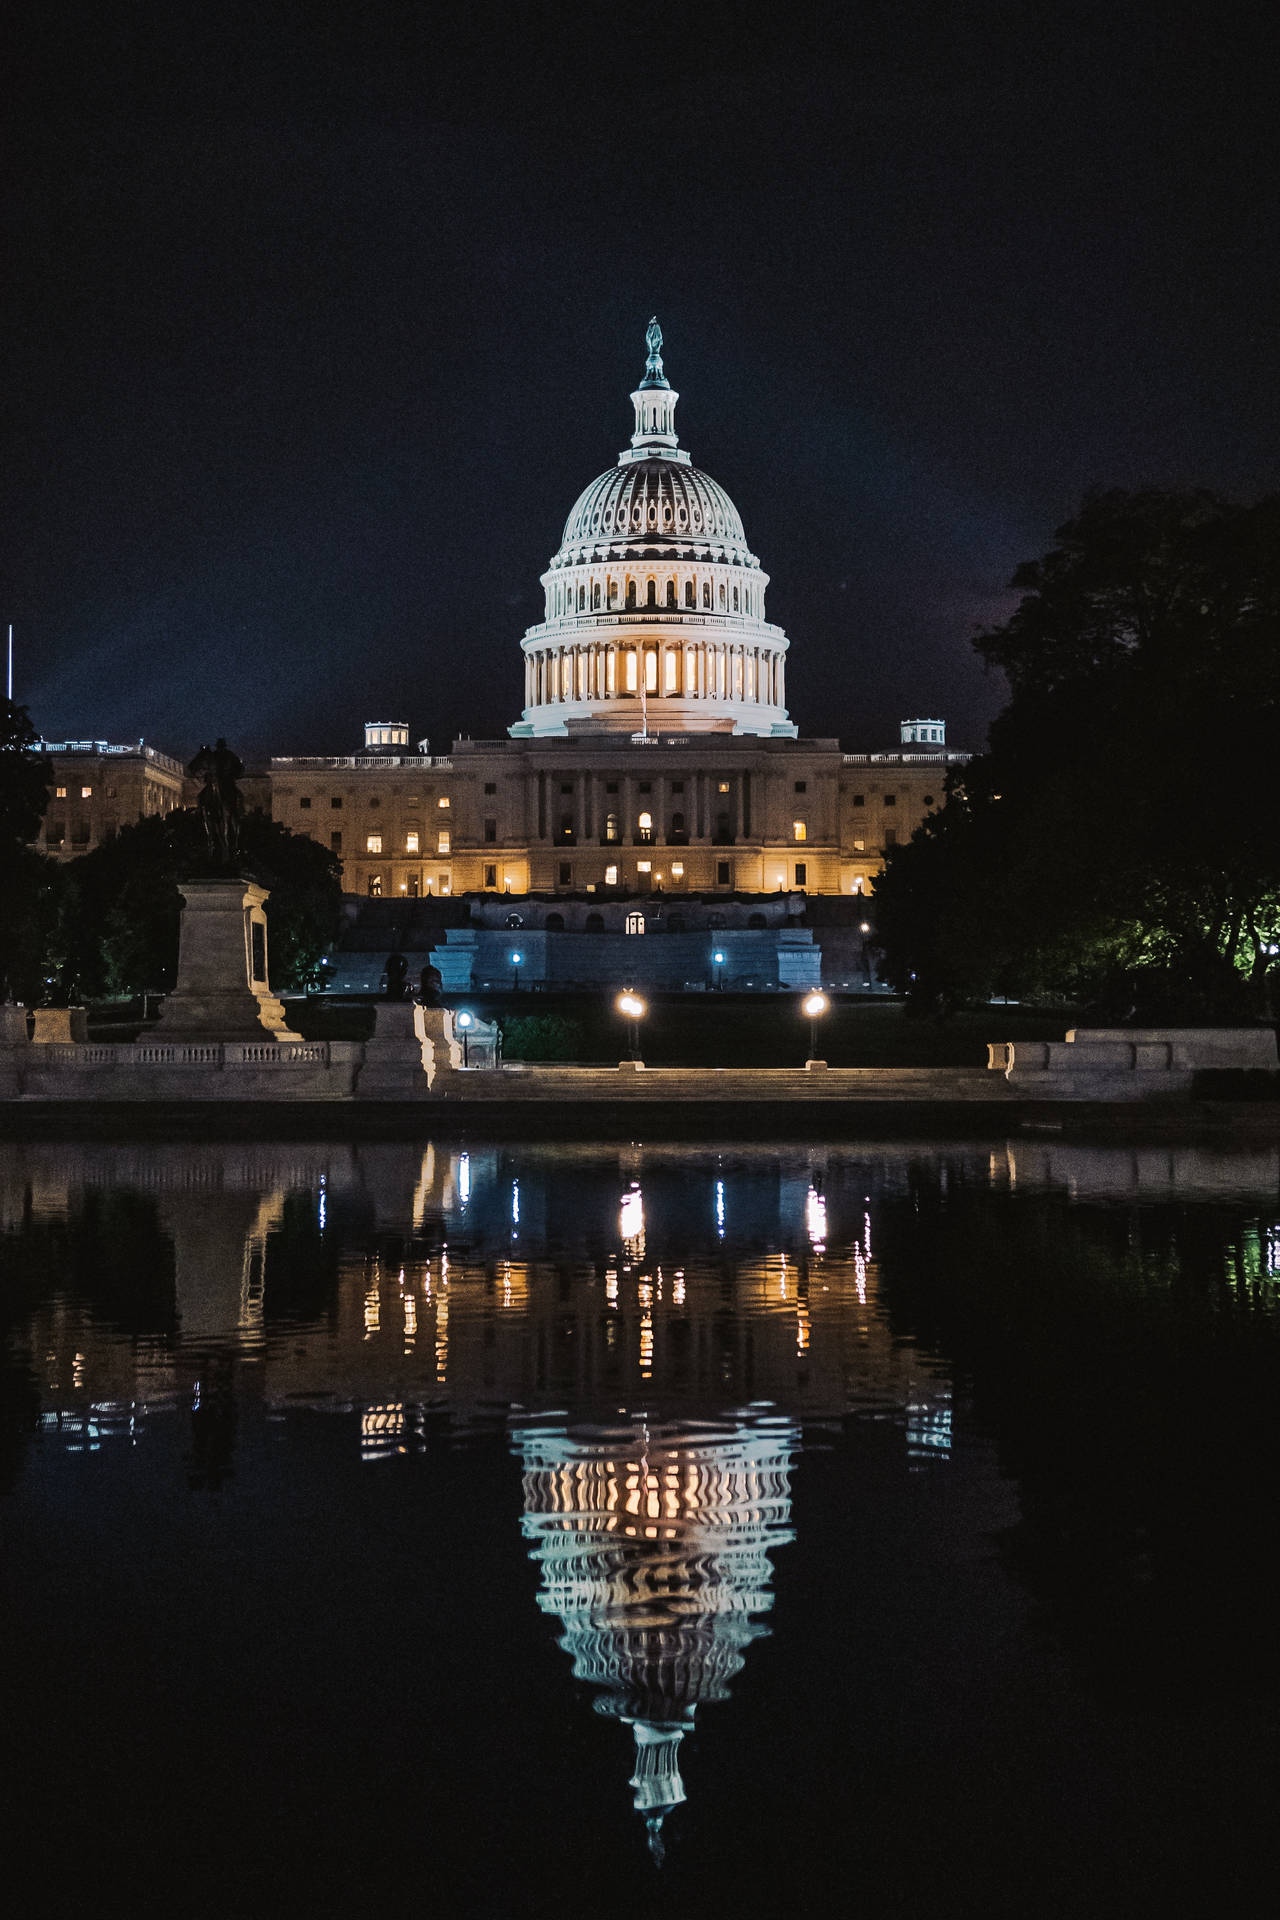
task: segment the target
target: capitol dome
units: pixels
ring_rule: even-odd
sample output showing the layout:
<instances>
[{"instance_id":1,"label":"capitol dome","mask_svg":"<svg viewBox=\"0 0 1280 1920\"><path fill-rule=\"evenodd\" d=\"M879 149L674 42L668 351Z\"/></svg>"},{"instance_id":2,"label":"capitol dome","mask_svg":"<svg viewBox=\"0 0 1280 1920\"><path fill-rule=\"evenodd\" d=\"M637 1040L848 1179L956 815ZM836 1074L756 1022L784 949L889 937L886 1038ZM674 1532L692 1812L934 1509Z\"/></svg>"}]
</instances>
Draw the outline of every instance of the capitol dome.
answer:
<instances>
[{"instance_id":1,"label":"capitol dome","mask_svg":"<svg viewBox=\"0 0 1280 1920\"><path fill-rule=\"evenodd\" d=\"M570 510L560 546L543 576L545 619L524 634L525 708L510 733L519 738L619 732L647 737L661 733L717 732L795 738L785 710L785 633L765 620L764 599L768 578L748 546L741 518L725 489L694 466L678 442L673 419L678 398L663 371L661 331L654 320L648 328L646 374L632 396L636 428L616 464L590 483Z\"/></svg>"}]
</instances>

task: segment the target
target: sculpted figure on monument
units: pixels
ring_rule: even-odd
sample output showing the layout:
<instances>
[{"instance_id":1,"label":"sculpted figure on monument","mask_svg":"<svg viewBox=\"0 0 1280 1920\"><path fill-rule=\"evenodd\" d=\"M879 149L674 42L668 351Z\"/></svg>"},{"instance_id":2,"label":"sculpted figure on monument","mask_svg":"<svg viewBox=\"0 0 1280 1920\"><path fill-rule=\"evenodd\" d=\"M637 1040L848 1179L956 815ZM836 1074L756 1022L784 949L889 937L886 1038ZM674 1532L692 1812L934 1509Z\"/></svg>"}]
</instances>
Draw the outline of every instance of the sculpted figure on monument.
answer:
<instances>
[{"instance_id":1,"label":"sculpted figure on monument","mask_svg":"<svg viewBox=\"0 0 1280 1920\"><path fill-rule=\"evenodd\" d=\"M239 854L240 828L245 805L236 783L245 770L242 762L221 736L213 748L203 745L188 766L187 773L203 781L197 804L204 828L210 857L215 866L228 871L234 868Z\"/></svg>"}]
</instances>

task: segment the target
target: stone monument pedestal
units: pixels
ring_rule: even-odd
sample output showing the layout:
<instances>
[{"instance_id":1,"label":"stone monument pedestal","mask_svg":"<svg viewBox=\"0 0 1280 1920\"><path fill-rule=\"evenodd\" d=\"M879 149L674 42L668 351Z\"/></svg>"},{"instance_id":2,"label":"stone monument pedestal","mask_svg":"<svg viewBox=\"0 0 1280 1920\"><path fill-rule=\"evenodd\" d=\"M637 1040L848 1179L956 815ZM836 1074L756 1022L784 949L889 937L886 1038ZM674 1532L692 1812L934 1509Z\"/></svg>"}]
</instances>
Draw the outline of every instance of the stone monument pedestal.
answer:
<instances>
[{"instance_id":1,"label":"stone monument pedestal","mask_svg":"<svg viewBox=\"0 0 1280 1920\"><path fill-rule=\"evenodd\" d=\"M462 1064L462 1049L453 1034L453 1015L444 1008L425 1008L411 1000L379 1002L375 1009L375 1029L367 1044L356 1087L357 1098L393 1099L422 1098L430 1091L440 1091L441 1078L447 1080Z\"/></svg>"},{"instance_id":2,"label":"stone monument pedestal","mask_svg":"<svg viewBox=\"0 0 1280 1920\"><path fill-rule=\"evenodd\" d=\"M219 1041L294 1041L300 1037L287 1027L284 1007L268 988L266 890L243 877L188 880L179 884L183 900L176 986L163 1005L155 1033L164 1040Z\"/></svg>"}]
</instances>

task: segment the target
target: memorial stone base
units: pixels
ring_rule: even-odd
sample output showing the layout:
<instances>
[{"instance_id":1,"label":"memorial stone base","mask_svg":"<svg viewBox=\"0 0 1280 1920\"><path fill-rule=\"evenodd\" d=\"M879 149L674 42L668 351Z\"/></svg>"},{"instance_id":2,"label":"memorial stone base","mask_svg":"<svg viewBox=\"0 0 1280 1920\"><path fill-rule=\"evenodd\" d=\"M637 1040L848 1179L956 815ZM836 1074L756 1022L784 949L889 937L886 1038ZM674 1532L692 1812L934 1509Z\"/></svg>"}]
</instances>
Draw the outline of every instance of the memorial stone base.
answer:
<instances>
[{"instance_id":1,"label":"memorial stone base","mask_svg":"<svg viewBox=\"0 0 1280 1920\"><path fill-rule=\"evenodd\" d=\"M176 986L166 999L155 1030L157 1039L192 1041L296 1041L300 1037L288 1028L285 1010L268 985L267 952L266 889L242 878L183 881L180 889L184 900Z\"/></svg>"}]
</instances>

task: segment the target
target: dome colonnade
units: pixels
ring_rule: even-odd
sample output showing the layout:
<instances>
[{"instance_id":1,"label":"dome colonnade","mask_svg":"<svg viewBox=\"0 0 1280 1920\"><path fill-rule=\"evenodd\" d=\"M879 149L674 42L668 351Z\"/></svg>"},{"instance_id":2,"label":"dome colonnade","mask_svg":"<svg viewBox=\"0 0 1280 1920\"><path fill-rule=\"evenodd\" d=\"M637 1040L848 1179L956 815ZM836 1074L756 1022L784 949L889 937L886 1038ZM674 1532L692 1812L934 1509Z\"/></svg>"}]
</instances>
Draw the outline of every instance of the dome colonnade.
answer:
<instances>
[{"instance_id":1,"label":"dome colonnade","mask_svg":"<svg viewBox=\"0 0 1280 1920\"><path fill-rule=\"evenodd\" d=\"M763 618L768 577L748 547L741 519L729 495L679 448L674 427L675 394L662 371L660 328L650 322L645 378L632 396L636 422L629 450L585 489L568 517L560 547L543 577L545 618L524 636L525 702L523 717L510 730L514 737L563 736L572 731L636 732L654 729L794 738L785 707L786 633Z\"/></svg>"}]
</instances>

